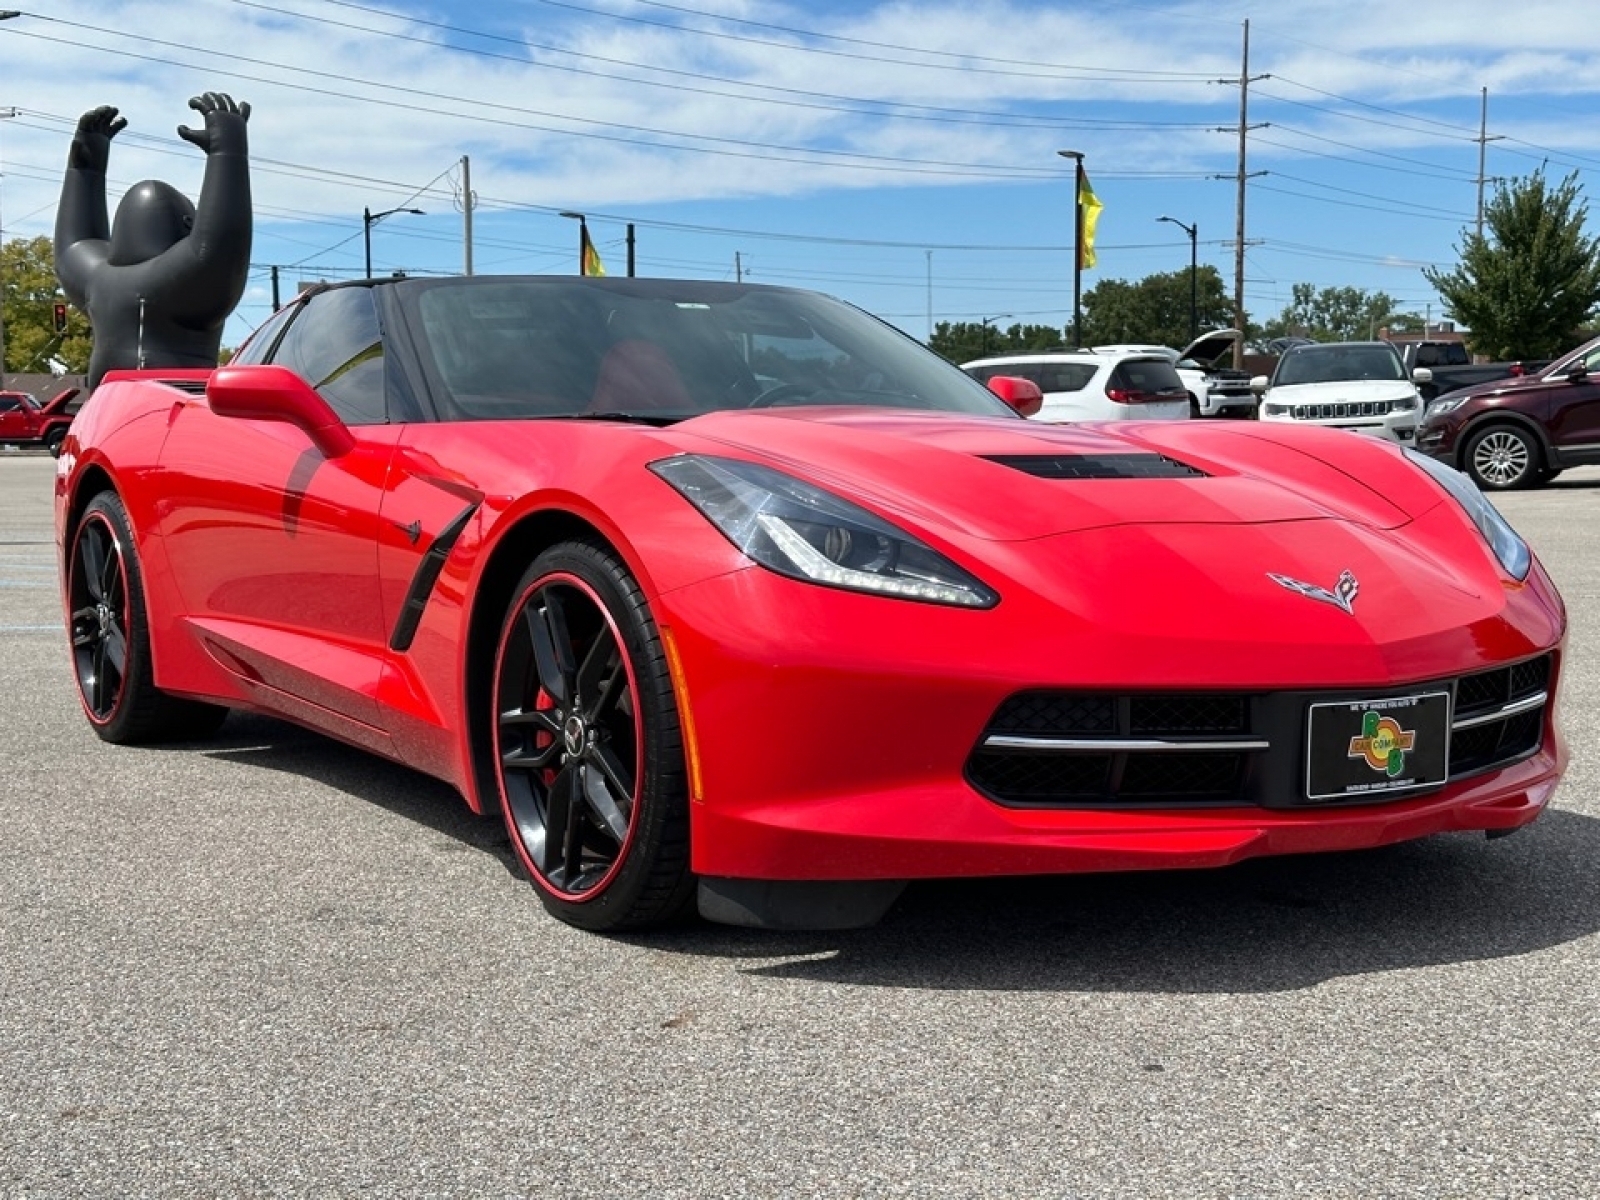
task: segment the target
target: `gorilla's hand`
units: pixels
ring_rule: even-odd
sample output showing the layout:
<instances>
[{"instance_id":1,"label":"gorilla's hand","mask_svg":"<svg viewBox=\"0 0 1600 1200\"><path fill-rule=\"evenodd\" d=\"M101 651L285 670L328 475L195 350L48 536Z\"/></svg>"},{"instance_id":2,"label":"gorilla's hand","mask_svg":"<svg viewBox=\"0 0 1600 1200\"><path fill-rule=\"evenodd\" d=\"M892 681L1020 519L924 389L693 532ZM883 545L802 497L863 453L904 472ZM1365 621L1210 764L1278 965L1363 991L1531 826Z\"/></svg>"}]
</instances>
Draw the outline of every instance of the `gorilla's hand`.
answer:
<instances>
[{"instance_id":1,"label":"gorilla's hand","mask_svg":"<svg viewBox=\"0 0 1600 1200\"><path fill-rule=\"evenodd\" d=\"M248 103L236 103L228 94L208 92L189 101L189 107L202 114L205 122L202 131L180 126L177 130L180 137L198 146L208 154L228 153L247 154L246 123L251 111Z\"/></svg>"},{"instance_id":2,"label":"gorilla's hand","mask_svg":"<svg viewBox=\"0 0 1600 1200\"><path fill-rule=\"evenodd\" d=\"M108 165L111 139L127 125L126 119L119 116L119 110L112 106L101 106L83 114L78 123L69 152L69 168L93 171L104 174Z\"/></svg>"}]
</instances>

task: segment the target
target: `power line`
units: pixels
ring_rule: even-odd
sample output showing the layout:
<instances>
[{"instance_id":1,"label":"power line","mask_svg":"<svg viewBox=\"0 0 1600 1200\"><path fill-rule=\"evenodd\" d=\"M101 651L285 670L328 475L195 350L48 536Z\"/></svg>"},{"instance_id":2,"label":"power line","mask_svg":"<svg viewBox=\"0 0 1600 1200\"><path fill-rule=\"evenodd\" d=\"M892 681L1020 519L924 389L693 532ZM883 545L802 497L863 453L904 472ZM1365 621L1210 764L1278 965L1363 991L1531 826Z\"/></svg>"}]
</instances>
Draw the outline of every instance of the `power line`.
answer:
<instances>
[{"instance_id":1,"label":"power line","mask_svg":"<svg viewBox=\"0 0 1600 1200\"><path fill-rule=\"evenodd\" d=\"M1023 128L1204 129L1205 122L1144 122L1105 118L1055 118L989 110L964 110L795 89L599 55L477 31L458 26L354 4L340 5L462 35L506 42L523 49L673 76L671 81L618 76L614 70L600 70L548 62L532 62L524 55L505 54L468 46L446 44L394 30L384 30L304 13L291 13L256 0L230 0L233 4L328 26L472 56L616 82L620 79L640 86L794 108L914 121ZM742 90L731 91L687 85L683 80L724 83Z\"/></svg>"},{"instance_id":2,"label":"power line","mask_svg":"<svg viewBox=\"0 0 1600 1200\"><path fill-rule=\"evenodd\" d=\"M534 130L560 136L575 136L671 152L683 152L893 174L994 178L1042 179L1059 177L1059 170L1051 166L1035 167L951 162L810 148L656 129L620 122L599 121L450 95L263 60L141 36L139 42L323 79L345 80L383 91L434 101L555 120L589 128L585 132L492 116L473 111L441 111L438 106L384 99L224 69L206 67L213 72L274 87L294 87L297 91L363 103L380 103L390 108L513 128ZM124 58L200 70L195 65L156 56L101 46L95 48ZM81 48L84 43L19 29L14 35ZM688 144L675 144L600 130L634 130ZM37 19L95 33L115 32L55 18Z\"/></svg>"}]
</instances>

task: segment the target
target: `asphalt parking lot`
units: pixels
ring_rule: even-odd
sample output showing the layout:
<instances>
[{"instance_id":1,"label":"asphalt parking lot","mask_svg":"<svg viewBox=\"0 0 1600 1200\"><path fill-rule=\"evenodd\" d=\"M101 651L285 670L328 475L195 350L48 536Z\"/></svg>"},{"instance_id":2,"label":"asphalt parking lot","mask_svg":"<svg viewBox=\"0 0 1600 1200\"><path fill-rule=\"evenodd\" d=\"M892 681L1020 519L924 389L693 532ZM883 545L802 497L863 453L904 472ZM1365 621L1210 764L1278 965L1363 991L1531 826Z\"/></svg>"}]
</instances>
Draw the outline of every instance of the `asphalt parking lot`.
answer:
<instances>
[{"instance_id":1,"label":"asphalt parking lot","mask_svg":"<svg viewBox=\"0 0 1600 1200\"><path fill-rule=\"evenodd\" d=\"M210 744L148 750L106 747L86 727L70 684L50 529L52 458L4 453L0 470L0 1196L441 1196L1592 1197L1600 1194L1600 703L1600 468L1570 472L1549 489L1498 500L1562 585L1573 621L1563 699L1573 764L1551 810L1535 827L1500 842L1458 834L1370 853L1253 862L1227 871L919 885L872 931L789 936L696 925L651 937L599 938L554 923L516 872L498 822L473 817L446 786L286 725L236 714Z\"/></svg>"}]
</instances>

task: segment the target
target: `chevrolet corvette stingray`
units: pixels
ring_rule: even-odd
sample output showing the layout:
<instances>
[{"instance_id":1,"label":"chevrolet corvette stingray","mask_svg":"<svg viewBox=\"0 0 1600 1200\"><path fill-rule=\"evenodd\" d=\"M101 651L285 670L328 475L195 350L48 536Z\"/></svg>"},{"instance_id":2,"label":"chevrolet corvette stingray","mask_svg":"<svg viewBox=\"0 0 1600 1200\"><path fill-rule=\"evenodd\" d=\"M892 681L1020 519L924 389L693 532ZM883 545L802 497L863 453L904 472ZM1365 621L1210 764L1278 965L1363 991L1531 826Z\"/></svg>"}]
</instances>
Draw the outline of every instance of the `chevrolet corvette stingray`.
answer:
<instances>
[{"instance_id":1,"label":"chevrolet corvette stingray","mask_svg":"<svg viewBox=\"0 0 1600 1200\"><path fill-rule=\"evenodd\" d=\"M73 422L57 467L56 518L73 674L88 722L109 743L201 739L238 708L290 720L449 781L477 813L501 813L516 853L549 910L584 929L614 930L665 923L695 906L712 920L776 927L840 927L877 920L908 880L1218 865L1257 855L1367 848L1447 831L1509 832L1536 819L1556 789L1567 755L1554 711L1567 621L1558 592L1525 543L1460 473L1400 447L1339 431L1248 422L1046 425L1021 419L1040 399L1031 383L1000 377L985 387L884 323L836 300L787 288L667 280L482 277L362 281L313 289L272 316L226 367L109 373Z\"/></svg>"}]
</instances>

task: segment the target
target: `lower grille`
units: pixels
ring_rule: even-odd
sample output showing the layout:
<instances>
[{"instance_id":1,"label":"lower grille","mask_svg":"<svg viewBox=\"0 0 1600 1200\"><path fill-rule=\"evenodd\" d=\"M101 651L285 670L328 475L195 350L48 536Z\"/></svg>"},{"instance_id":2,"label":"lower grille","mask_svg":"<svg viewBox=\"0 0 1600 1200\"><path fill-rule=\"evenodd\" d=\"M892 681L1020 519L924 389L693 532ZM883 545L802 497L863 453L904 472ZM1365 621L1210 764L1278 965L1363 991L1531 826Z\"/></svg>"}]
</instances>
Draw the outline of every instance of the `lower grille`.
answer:
<instances>
[{"instance_id":1,"label":"lower grille","mask_svg":"<svg viewBox=\"0 0 1600 1200\"><path fill-rule=\"evenodd\" d=\"M1243 805L1267 808L1288 808L1364 801L1310 801L1306 795L1307 715L1310 705L1369 698L1371 692L1183 693L1084 693L1038 690L1015 694L1002 703L969 756L965 772L970 783L990 799L1008 806L1038 808ZM1503 767L1539 750L1545 726L1553 664L1548 654L1518 663L1449 680L1424 682L1389 692L1448 690L1452 696L1452 728L1448 763L1450 780Z\"/></svg>"}]
</instances>

